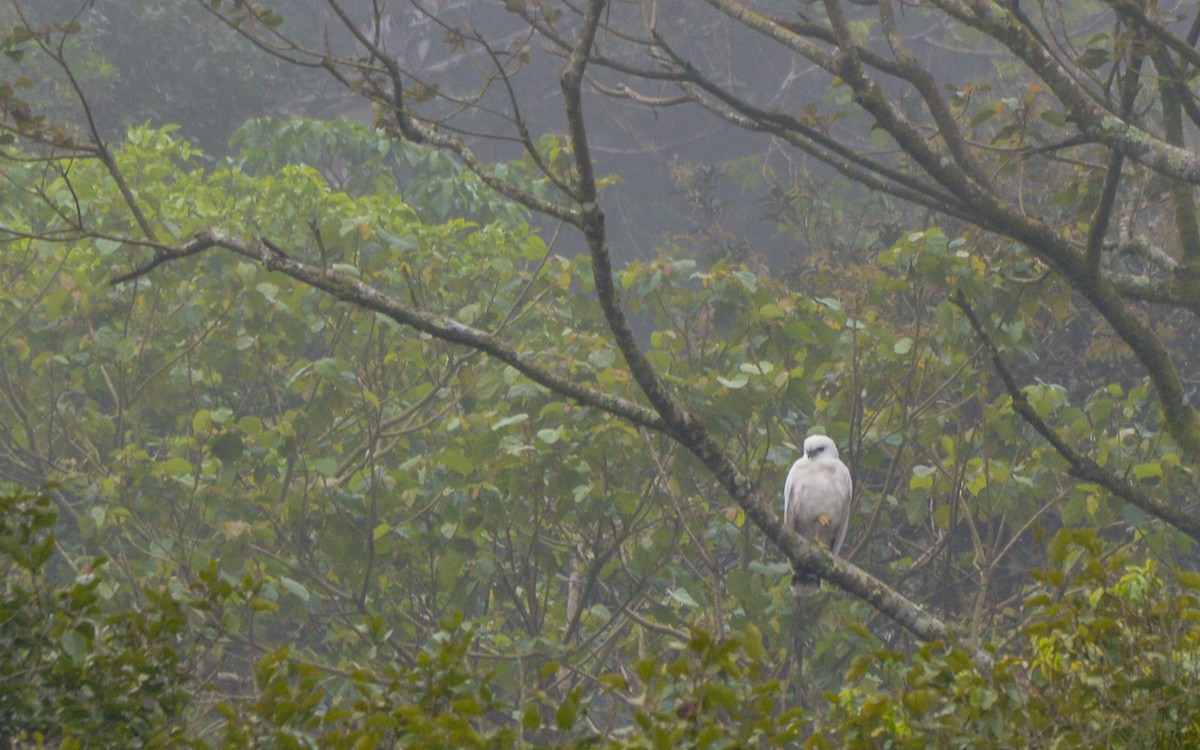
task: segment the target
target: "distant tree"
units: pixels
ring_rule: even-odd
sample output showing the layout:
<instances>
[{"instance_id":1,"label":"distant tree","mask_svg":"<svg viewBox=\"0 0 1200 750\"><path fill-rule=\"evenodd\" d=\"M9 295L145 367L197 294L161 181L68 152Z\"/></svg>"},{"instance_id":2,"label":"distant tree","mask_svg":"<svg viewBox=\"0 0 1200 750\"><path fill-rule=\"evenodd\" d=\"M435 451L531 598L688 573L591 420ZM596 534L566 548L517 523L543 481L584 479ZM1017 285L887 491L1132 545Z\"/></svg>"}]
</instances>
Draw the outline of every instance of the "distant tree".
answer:
<instances>
[{"instance_id":1,"label":"distant tree","mask_svg":"<svg viewBox=\"0 0 1200 750\"><path fill-rule=\"evenodd\" d=\"M188 138L215 154L224 149L233 131L249 118L290 107L294 111L322 107L317 75L304 76L273 58L253 54L254 45L215 26L202 5L189 0L159 0L153 3L123 0L98 4L59 0L34 3L7 3L0 10L0 26L78 28L56 52L58 63L44 57L25 60L23 74L37 83L35 113L81 126L91 121L104 139L120 140L128 128L148 122L158 125L186 123ZM71 67L73 83L54 75L63 62ZM87 112L82 111L73 84L88 92ZM311 21L296 13L295 27L312 29Z\"/></svg>"}]
</instances>

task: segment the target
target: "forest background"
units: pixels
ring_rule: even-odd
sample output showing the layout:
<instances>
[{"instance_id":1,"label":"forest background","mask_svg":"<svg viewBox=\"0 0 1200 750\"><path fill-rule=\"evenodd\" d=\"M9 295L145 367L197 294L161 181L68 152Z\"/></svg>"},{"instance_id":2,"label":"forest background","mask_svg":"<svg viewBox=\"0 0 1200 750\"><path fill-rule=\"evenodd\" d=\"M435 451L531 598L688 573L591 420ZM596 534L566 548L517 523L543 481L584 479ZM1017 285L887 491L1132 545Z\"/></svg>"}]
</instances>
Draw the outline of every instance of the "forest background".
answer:
<instances>
[{"instance_id":1,"label":"forest background","mask_svg":"<svg viewBox=\"0 0 1200 750\"><path fill-rule=\"evenodd\" d=\"M12 1L0 11L0 348L0 736L10 747L1195 747L1200 736L1196 367L1200 305L1200 219L1196 207L1200 15L1189 2L928 0L924 2L492 2ZM788 533L777 519L783 478L805 435L833 435L856 480L851 527L840 559ZM817 569L827 581L817 597L796 599L789 584L795 566Z\"/></svg>"}]
</instances>

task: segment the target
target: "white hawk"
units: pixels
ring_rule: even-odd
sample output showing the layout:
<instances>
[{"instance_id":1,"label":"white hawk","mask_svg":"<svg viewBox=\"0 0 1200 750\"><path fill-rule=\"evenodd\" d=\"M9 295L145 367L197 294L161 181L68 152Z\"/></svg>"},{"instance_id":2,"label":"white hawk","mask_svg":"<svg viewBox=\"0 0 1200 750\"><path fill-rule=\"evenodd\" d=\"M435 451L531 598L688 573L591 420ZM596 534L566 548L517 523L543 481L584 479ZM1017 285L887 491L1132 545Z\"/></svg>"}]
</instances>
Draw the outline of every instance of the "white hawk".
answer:
<instances>
[{"instance_id":1,"label":"white hawk","mask_svg":"<svg viewBox=\"0 0 1200 750\"><path fill-rule=\"evenodd\" d=\"M803 445L804 455L793 464L786 479L784 491L784 524L812 543L819 544L835 554L839 552L845 537L849 519L852 493L852 480L849 470L841 460L835 443L826 435L814 435L807 438ZM798 595L809 595L819 590L819 578L814 572L798 571L793 578L793 588Z\"/></svg>"}]
</instances>

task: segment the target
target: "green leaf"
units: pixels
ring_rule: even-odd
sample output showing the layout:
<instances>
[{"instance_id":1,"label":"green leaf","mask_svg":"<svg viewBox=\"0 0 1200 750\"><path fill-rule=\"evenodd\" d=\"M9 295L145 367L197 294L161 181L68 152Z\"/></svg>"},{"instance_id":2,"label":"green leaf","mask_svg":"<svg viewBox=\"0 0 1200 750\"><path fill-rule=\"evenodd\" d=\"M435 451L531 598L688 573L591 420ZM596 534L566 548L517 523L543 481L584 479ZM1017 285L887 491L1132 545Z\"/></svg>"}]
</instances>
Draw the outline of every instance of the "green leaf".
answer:
<instances>
[{"instance_id":1,"label":"green leaf","mask_svg":"<svg viewBox=\"0 0 1200 750\"><path fill-rule=\"evenodd\" d=\"M786 313L782 307L774 303L768 303L760 306L758 313L760 317L768 320L786 317Z\"/></svg>"},{"instance_id":2,"label":"green leaf","mask_svg":"<svg viewBox=\"0 0 1200 750\"><path fill-rule=\"evenodd\" d=\"M520 413L518 414L509 416L494 423L491 427L492 431L497 431L512 425L523 423L529 419L529 415L526 413Z\"/></svg>"},{"instance_id":3,"label":"green leaf","mask_svg":"<svg viewBox=\"0 0 1200 750\"><path fill-rule=\"evenodd\" d=\"M192 421L192 429L194 434L205 434L210 430L212 423L211 415L208 411L203 409L197 411L194 415Z\"/></svg>"},{"instance_id":4,"label":"green leaf","mask_svg":"<svg viewBox=\"0 0 1200 750\"><path fill-rule=\"evenodd\" d=\"M719 376L716 379L720 384L732 390L741 389L749 382L748 376L743 373L739 373L729 380Z\"/></svg>"},{"instance_id":5,"label":"green leaf","mask_svg":"<svg viewBox=\"0 0 1200 750\"><path fill-rule=\"evenodd\" d=\"M106 258L111 255L122 247L122 243L118 241L103 238L95 240L95 245L101 257Z\"/></svg>"},{"instance_id":6,"label":"green leaf","mask_svg":"<svg viewBox=\"0 0 1200 750\"><path fill-rule=\"evenodd\" d=\"M576 688L570 692L566 698L560 705L556 712L556 724L559 730L564 731L569 731L574 728L579 716L581 688Z\"/></svg>"},{"instance_id":7,"label":"green leaf","mask_svg":"<svg viewBox=\"0 0 1200 750\"><path fill-rule=\"evenodd\" d=\"M1140 482L1144 482L1150 484L1156 484L1160 482L1164 475L1162 465L1158 463L1142 463L1134 466L1132 472L1133 476Z\"/></svg>"},{"instance_id":8,"label":"green leaf","mask_svg":"<svg viewBox=\"0 0 1200 750\"><path fill-rule=\"evenodd\" d=\"M337 460L331 457L325 457L312 462L312 468L323 477L328 478L332 478L337 474L338 464Z\"/></svg>"},{"instance_id":9,"label":"green leaf","mask_svg":"<svg viewBox=\"0 0 1200 750\"><path fill-rule=\"evenodd\" d=\"M1200 592L1200 572L1190 571L1181 569L1176 571L1176 577L1180 584L1194 591Z\"/></svg>"},{"instance_id":10,"label":"green leaf","mask_svg":"<svg viewBox=\"0 0 1200 750\"><path fill-rule=\"evenodd\" d=\"M698 607L698 604L686 589L680 587L669 590L669 596L674 600L682 605L689 607Z\"/></svg>"},{"instance_id":11,"label":"green leaf","mask_svg":"<svg viewBox=\"0 0 1200 750\"><path fill-rule=\"evenodd\" d=\"M761 629L752 623L747 623L744 629L743 646L747 656L754 661L761 661L765 656L765 650L762 633Z\"/></svg>"},{"instance_id":12,"label":"green leaf","mask_svg":"<svg viewBox=\"0 0 1200 750\"><path fill-rule=\"evenodd\" d=\"M522 255L526 260L535 261L539 260L545 256L547 252L547 247L544 241L538 235L530 235L527 240L522 252Z\"/></svg>"},{"instance_id":13,"label":"green leaf","mask_svg":"<svg viewBox=\"0 0 1200 750\"><path fill-rule=\"evenodd\" d=\"M46 534L39 542L32 546L30 553L30 564L29 568L32 570L39 570L53 554L55 538L53 534Z\"/></svg>"},{"instance_id":14,"label":"green leaf","mask_svg":"<svg viewBox=\"0 0 1200 750\"><path fill-rule=\"evenodd\" d=\"M299 582L286 576L280 576L279 581L284 588L302 601L307 602L310 600L310 594L307 588Z\"/></svg>"},{"instance_id":15,"label":"green leaf","mask_svg":"<svg viewBox=\"0 0 1200 750\"><path fill-rule=\"evenodd\" d=\"M765 361L760 361L756 363L744 363L739 366L740 371L749 375L766 375L774 370L774 366L771 362Z\"/></svg>"},{"instance_id":16,"label":"green leaf","mask_svg":"<svg viewBox=\"0 0 1200 750\"><path fill-rule=\"evenodd\" d=\"M764 563L754 560L749 563L748 567L750 571L771 577L788 575L792 572L790 564L785 562L769 563Z\"/></svg>"},{"instance_id":17,"label":"green leaf","mask_svg":"<svg viewBox=\"0 0 1200 750\"><path fill-rule=\"evenodd\" d=\"M181 456L175 456L160 464L161 470L166 474L172 476L181 476L189 474L193 471L193 465L185 458Z\"/></svg>"},{"instance_id":18,"label":"green leaf","mask_svg":"<svg viewBox=\"0 0 1200 750\"><path fill-rule=\"evenodd\" d=\"M521 713L521 725L524 730L528 732L535 732L541 728L543 722L539 707L531 701L527 702Z\"/></svg>"},{"instance_id":19,"label":"green leaf","mask_svg":"<svg viewBox=\"0 0 1200 750\"><path fill-rule=\"evenodd\" d=\"M1099 48L1090 48L1076 58L1076 64L1080 67L1086 69L1092 69L1099 68L1110 60L1110 53L1106 50Z\"/></svg>"},{"instance_id":20,"label":"green leaf","mask_svg":"<svg viewBox=\"0 0 1200 750\"><path fill-rule=\"evenodd\" d=\"M622 692L629 690L628 680L625 675L618 673L610 673L601 676L598 680L601 686L608 690Z\"/></svg>"},{"instance_id":21,"label":"green leaf","mask_svg":"<svg viewBox=\"0 0 1200 750\"><path fill-rule=\"evenodd\" d=\"M230 462L235 461L242 456L244 448L243 438L237 433L232 432L220 435L211 443L211 450L214 456L225 462Z\"/></svg>"},{"instance_id":22,"label":"green leaf","mask_svg":"<svg viewBox=\"0 0 1200 750\"><path fill-rule=\"evenodd\" d=\"M473 302L463 306L459 309L456 317L462 322L467 325L472 325L478 318L482 311L482 305L478 302Z\"/></svg>"},{"instance_id":23,"label":"green leaf","mask_svg":"<svg viewBox=\"0 0 1200 750\"><path fill-rule=\"evenodd\" d=\"M450 470L462 476L470 475L474 470L475 466L473 461L458 450L452 449L447 449L438 455L438 462Z\"/></svg>"},{"instance_id":24,"label":"green leaf","mask_svg":"<svg viewBox=\"0 0 1200 750\"><path fill-rule=\"evenodd\" d=\"M746 289L752 293L756 292L758 283L757 277L751 272L744 270L736 270L732 274L738 278Z\"/></svg>"},{"instance_id":25,"label":"green leaf","mask_svg":"<svg viewBox=\"0 0 1200 750\"><path fill-rule=\"evenodd\" d=\"M737 693L733 688L726 684L718 682L706 682L703 689L706 702L724 709L731 711L735 710L739 706L739 701Z\"/></svg>"},{"instance_id":26,"label":"green leaf","mask_svg":"<svg viewBox=\"0 0 1200 750\"><path fill-rule=\"evenodd\" d=\"M616 351L610 348L606 348L593 351L587 357L588 362L598 369L606 369L610 367L614 364L616 357Z\"/></svg>"},{"instance_id":27,"label":"green leaf","mask_svg":"<svg viewBox=\"0 0 1200 750\"><path fill-rule=\"evenodd\" d=\"M337 359L332 357L328 358L323 358L313 363L313 371L323 378L330 380L341 378L342 368Z\"/></svg>"},{"instance_id":28,"label":"green leaf","mask_svg":"<svg viewBox=\"0 0 1200 750\"><path fill-rule=\"evenodd\" d=\"M69 629L62 634L60 641L65 652L76 665L83 665L87 659L87 640L75 629Z\"/></svg>"}]
</instances>

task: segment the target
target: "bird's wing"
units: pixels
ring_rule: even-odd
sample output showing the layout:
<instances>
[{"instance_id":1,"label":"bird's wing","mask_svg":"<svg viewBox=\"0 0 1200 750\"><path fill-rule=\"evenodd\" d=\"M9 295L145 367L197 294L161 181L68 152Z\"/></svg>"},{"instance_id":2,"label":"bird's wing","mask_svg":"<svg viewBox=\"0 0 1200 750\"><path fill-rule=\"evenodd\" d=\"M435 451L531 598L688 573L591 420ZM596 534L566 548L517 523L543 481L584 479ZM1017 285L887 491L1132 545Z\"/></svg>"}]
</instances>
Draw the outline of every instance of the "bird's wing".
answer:
<instances>
[{"instance_id":1,"label":"bird's wing","mask_svg":"<svg viewBox=\"0 0 1200 750\"><path fill-rule=\"evenodd\" d=\"M802 456L802 458L793 463L785 481L784 494L784 517L785 525L790 525L788 517L791 502L795 497L800 479L804 469L805 460Z\"/></svg>"},{"instance_id":2,"label":"bird's wing","mask_svg":"<svg viewBox=\"0 0 1200 750\"><path fill-rule=\"evenodd\" d=\"M838 554L843 544L848 527L850 516L850 508L853 491L852 479L848 469L839 461L839 468L835 475L837 486L841 493L842 515L841 524L832 548L833 554Z\"/></svg>"}]
</instances>

